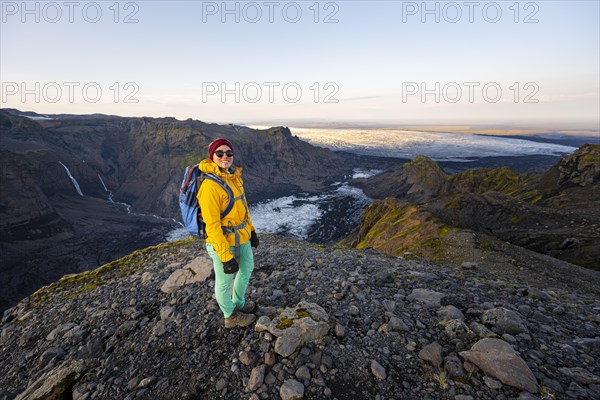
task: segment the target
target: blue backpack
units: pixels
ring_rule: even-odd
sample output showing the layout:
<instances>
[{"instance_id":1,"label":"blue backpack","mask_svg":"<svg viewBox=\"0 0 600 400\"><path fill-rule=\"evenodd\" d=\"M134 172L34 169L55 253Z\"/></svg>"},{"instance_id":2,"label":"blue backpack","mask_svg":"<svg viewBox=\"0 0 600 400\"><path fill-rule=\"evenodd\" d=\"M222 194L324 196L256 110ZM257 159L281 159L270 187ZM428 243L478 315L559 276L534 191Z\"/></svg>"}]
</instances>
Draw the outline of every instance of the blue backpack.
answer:
<instances>
[{"instance_id":1,"label":"blue backpack","mask_svg":"<svg viewBox=\"0 0 600 400\"><path fill-rule=\"evenodd\" d=\"M229 197L229 202L226 208L221 214L221 219L227 215L233 207L234 203L234 197L230 187L219 177L214 174L207 174L200 171L199 164L195 164L186 168L183 181L180 190L179 201L183 222L190 234L198 238L206 239L205 225L197 199L197 194L201 184L205 179L209 179L219 184L227 193Z\"/></svg>"}]
</instances>

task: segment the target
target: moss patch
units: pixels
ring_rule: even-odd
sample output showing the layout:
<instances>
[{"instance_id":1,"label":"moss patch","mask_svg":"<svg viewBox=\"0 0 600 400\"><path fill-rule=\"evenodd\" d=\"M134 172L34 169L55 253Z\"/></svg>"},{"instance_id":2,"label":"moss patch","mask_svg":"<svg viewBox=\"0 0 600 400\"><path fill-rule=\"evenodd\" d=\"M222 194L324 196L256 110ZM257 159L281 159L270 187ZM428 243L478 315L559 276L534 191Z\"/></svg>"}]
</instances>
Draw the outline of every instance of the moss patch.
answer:
<instances>
[{"instance_id":1,"label":"moss patch","mask_svg":"<svg viewBox=\"0 0 600 400\"><path fill-rule=\"evenodd\" d=\"M509 221L511 225L516 225L520 223L523 219L523 217L521 216L511 216Z\"/></svg>"},{"instance_id":2,"label":"moss patch","mask_svg":"<svg viewBox=\"0 0 600 400\"><path fill-rule=\"evenodd\" d=\"M444 226L439 227L437 232L438 236L442 237L448 234L452 229L451 227L443 225Z\"/></svg>"},{"instance_id":3,"label":"moss patch","mask_svg":"<svg viewBox=\"0 0 600 400\"><path fill-rule=\"evenodd\" d=\"M390 240L399 239L397 238L402 238L409 235L410 234L419 230L421 224L418 224L403 232L401 232L393 236Z\"/></svg>"},{"instance_id":4,"label":"moss patch","mask_svg":"<svg viewBox=\"0 0 600 400\"><path fill-rule=\"evenodd\" d=\"M296 314L299 319L307 317L311 318L311 314L305 309L303 308L299 308L295 310Z\"/></svg>"},{"instance_id":5,"label":"moss patch","mask_svg":"<svg viewBox=\"0 0 600 400\"><path fill-rule=\"evenodd\" d=\"M115 279L119 279L133 274L143 269L148 259L156 259L159 251L162 255L165 251L170 252L175 252L182 246L187 245L196 240L193 238L187 238L182 240L170 243L163 243L143 249L135 251L133 253L104 265L96 269L75 274L67 274L60 278L59 281L46 286L40 289L31 295L33 307L40 307L42 304L56 296L66 299L70 299L76 297L82 293L93 290Z\"/></svg>"},{"instance_id":6,"label":"moss patch","mask_svg":"<svg viewBox=\"0 0 600 400\"><path fill-rule=\"evenodd\" d=\"M414 260L418 260L419 258L419 257L413 254L405 254L401 256L408 261Z\"/></svg>"},{"instance_id":7,"label":"moss patch","mask_svg":"<svg viewBox=\"0 0 600 400\"><path fill-rule=\"evenodd\" d=\"M542 194L538 194L538 195L534 197L534 198L530 200L530 204L535 204L543 198L543 195Z\"/></svg>"},{"instance_id":8,"label":"moss patch","mask_svg":"<svg viewBox=\"0 0 600 400\"><path fill-rule=\"evenodd\" d=\"M583 156L580 161L580 166L584 168L586 167L600 164L600 156L597 154L590 153L583 155ZM596 145L592 147L597 151L600 151L600 146Z\"/></svg>"},{"instance_id":9,"label":"moss patch","mask_svg":"<svg viewBox=\"0 0 600 400\"><path fill-rule=\"evenodd\" d=\"M445 206L449 209L457 209L459 205L459 201L462 199L463 195L461 194L456 194L452 196L452 201Z\"/></svg>"},{"instance_id":10,"label":"moss patch","mask_svg":"<svg viewBox=\"0 0 600 400\"><path fill-rule=\"evenodd\" d=\"M197 153L187 153L189 154L178 155L174 157L174 162L178 165L183 169L190 165L194 165L198 163L203 160L206 156L205 154Z\"/></svg>"},{"instance_id":11,"label":"moss patch","mask_svg":"<svg viewBox=\"0 0 600 400\"><path fill-rule=\"evenodd\" d=\"M282 329L280 330L286 329L290 327L294 324L293 320L290 319L286 317L284 317L277 323L276 328L278 329Z\"/></svg>"}]
</instances>

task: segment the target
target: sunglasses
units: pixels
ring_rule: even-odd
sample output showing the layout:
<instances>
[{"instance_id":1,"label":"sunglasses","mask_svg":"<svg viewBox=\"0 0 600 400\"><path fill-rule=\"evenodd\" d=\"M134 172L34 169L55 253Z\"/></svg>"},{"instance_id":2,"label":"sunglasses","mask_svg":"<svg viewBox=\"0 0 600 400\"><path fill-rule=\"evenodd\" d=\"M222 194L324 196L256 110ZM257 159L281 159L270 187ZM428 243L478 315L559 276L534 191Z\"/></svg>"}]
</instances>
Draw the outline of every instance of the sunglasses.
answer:
<instances>
[{"instance_id":1,"label":"sunglasses","mask_svg":"<svg viewBox=\"0 0 600 400\"><path fill-rule=\"evenodd\" d=\"M218 150L213 153L219 158L221 158L225 155L227 155L227 157L233 157L234 155L233 151L231 150L224 151L220 150Z\"/></svg>"}]
</instances>

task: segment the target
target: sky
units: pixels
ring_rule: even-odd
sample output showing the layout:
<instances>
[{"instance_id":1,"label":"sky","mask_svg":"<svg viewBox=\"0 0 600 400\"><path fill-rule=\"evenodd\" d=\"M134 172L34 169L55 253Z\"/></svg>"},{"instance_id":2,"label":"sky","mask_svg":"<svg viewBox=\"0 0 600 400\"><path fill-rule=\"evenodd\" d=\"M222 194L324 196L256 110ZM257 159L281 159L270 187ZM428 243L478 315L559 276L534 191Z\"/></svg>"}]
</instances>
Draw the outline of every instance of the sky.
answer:
<instances>
[{"instance_id":1,"label":"sky","mask_svg":"<svg viewBox=\"0 0 600 400\"><path fill-rule=\"evenodd\" d=\"M315 124L493 124L600 129L600 1L258 1L254 2L190 1L29 1L2 1L0 38L1 106L36 112L82 114L99 113L132 116L191 118L209 122L296 126Z\"/></svg>"}]
</instances>

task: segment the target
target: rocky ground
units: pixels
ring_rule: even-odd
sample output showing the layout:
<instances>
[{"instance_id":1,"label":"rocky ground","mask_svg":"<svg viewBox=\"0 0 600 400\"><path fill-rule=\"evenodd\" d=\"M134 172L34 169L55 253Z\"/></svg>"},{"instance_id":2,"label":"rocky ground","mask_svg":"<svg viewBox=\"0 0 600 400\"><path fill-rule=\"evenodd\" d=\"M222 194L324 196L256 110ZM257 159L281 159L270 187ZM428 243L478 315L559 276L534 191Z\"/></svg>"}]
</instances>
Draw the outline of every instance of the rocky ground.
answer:
<instances>
[{"instance_id":1,"label":"rocky ground","mask_svg":"<svg viewBox=\"0 0 600 400\"><path fill-rule=\"evenodd\" d=\"M222 317L212 297L214 279L195 268L205 255L200 242L191 240L156 246L133 254L94 271L68 276L41 290L5 312L0 335L0 399L68 398L79 399L292 399L296 398L323 399L587 399L600 398L600 272L586 271L585 279L597 284L575 290L565 283L583 270L575 268L568 274L548 268L543 275L534 269L516 285L509 273L490 273L476 263L465 263L459 268L432 264L420 258L387 256L374 251L324 247L297 240L264 234L255 256L256 266L248 294L258 304L257 323L243 329L224 330ZM283 350L280 333L326 317L326 335L296 348L291 354ZM164 284L173 273L185 274L196 282ZM561 279L546 279L557 274Z\"/></svg>"}]
</instances>

